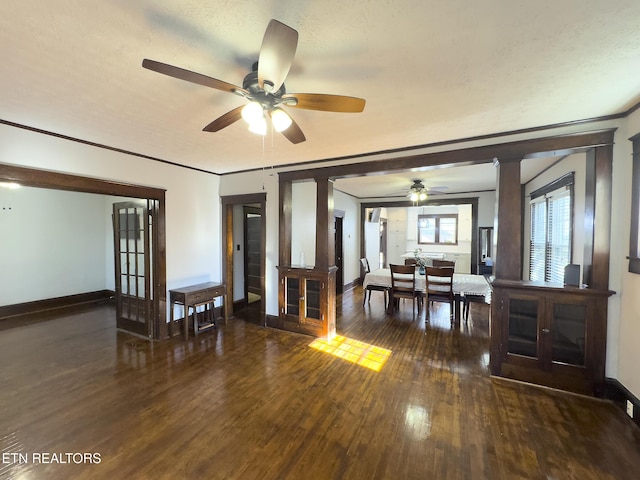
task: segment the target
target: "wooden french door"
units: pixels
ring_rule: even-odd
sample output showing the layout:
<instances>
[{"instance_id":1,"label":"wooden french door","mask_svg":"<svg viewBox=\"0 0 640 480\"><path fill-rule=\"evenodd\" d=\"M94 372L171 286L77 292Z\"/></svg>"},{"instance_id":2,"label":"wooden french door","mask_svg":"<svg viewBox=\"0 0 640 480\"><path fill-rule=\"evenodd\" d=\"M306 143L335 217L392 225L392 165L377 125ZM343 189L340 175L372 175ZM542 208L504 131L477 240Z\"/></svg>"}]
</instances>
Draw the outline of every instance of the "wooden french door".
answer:
<instances>
[{"instance_id":1,"label":"wooden french door","mask_svg":"<svg viewBox=\"0 0 640 480\"><path fill-rule=\"evenodd\" d=\"M153 297L152 286L150 229L152 228L148 200L136 200L113 204L114 245L117 328L148 337L153 337Z\"/></svg>"}]
</instances>

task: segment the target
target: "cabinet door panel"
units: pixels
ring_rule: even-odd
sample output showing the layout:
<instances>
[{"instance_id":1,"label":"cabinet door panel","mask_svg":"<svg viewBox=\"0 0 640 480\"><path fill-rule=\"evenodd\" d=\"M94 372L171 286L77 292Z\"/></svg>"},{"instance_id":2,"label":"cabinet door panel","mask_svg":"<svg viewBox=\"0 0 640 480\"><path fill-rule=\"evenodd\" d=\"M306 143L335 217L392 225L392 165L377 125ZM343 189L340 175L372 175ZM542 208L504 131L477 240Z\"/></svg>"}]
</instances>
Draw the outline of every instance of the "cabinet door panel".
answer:
<instances>
[{"instance_id":1,"label":"cabinet door panel","mask_svg":"<svg viewBox=\"0 0 640 480\"><path fill-rule=\"evenodd\" d=\"M321 319L321 282L318 280L306 279L305 282L306 286L305 291L305 317L308 319L313 319L317 320Z\"/></svg>"},{"instance_id":2,"label":"cabinet door panel","mask_svg":"<svg viewBox=\"0 0 640 480\"><path fill-rule=\"evenodd\" d=\"M285 312L287 315L298 316L299 314L300 292L300 282L299 278L295 277L285 277Z\"/></svg>"},{"instance_id":3,"label":"cabinet door panel","mask_svg":"<svg viewBox=\"0 0 640 480\"><path fill-rule=\"evenodd\" d=\"M539 358L538 341L538 327L539 303L537 299L533 299L513 297L508 300L508 309L507 353L525 356L535 358Z\"/></svg>"},{"instance_id":4,"label":"cabinet door panel","mask_svg":"<svg viewBox=\"0 0 640 480\"><path fill-rule=\"evenodd\" d=\"M551 358L553 362L562 363L579 366L584 366L586 357L585 350L587 308L585 304L557 303L553 303L553 312Z\"/></svg>"}]
</instances>

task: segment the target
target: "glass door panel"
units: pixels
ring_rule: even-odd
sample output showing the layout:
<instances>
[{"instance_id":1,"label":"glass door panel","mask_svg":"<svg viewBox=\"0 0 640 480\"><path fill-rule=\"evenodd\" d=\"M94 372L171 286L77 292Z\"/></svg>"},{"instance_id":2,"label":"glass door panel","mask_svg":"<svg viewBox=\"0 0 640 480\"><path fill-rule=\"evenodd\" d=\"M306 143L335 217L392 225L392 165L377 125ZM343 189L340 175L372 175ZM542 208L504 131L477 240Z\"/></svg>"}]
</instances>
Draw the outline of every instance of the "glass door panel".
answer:
<instances>
[{"instance_id":1,"label":"glass door panel","mask_svg":"<svg viewBox=\"0 0 640 480\"><path fill-rule=\"evenodd\" d=\"M285 286L286 284L285 293L285 302L286 314L295 316L299 315L300 289L300 280L296 277L285 277Z\"/></svg>"},{"instance_id":2,"label":"glass door panel","mask_svg":"<svg viewBox=\"0 0 640 480\"><path fill-rule=\"evenodd\" d=\"M538 301L526 299L511 298L509 301L509 316L508 339L508 353L538 358Z\"/></svg>"},{"instance_id":3,"label":"glass door panel","mask_svg":"<svg viewBox=\"0 0 640 480\"><path fill-rule=\"evenodd\" d=\"M319 320L321 316L320 311L320 292L321 282L317 280L306 279L305 294L305 304L306 308L305 317L307 318Z\"/></svg>"},{"instance_id":4,"label":"glass door panel","mask_svg":"<svg viewBox=\"0 0 640 480\"><path fill-rule=\"evenodd\" d=\"M585 361L586 314L586 305L574 304L564 304L556 303L553 307L553 329L552 352L552 361L574 365L585 366Z\"/></svg>"}]
</instances>

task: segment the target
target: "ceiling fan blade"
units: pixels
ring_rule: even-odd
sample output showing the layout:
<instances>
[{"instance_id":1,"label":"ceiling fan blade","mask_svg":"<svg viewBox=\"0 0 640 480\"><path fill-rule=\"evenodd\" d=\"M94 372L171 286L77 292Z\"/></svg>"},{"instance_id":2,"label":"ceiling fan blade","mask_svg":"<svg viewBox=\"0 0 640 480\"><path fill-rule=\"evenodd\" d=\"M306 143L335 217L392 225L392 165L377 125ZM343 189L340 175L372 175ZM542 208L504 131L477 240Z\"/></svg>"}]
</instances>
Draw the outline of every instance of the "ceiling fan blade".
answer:
<instances>
[{"instance_id":1,"label":"ceiling fan blade","mask_svg":"<svg viewBox=\"0 0 640 480\"><path fill-rule=\"evenodd\" d=\"M366 103L364 99L353 97L337 95L321 94L300 93L282 94L282 100L294 99L298 102L295 104L287 102L283 102L286 106L311 110L327 111L331 112L358 113L363 111Z\"/></svg>"},{"instance_id":2,"label":"ceiling fan blade","mask_svg":"<svg viewBox=\"0 0 640 480\"><path fill-rule=\"evenodd\" d=\"M270 92L276 92L281 86L289 72L296 51L298 39L298 32L294 29L274 19L272 19L269 23L265 32L259 56L258 65L258 78L259 86Z\"/></svg>"},{"instance_id":3,"label":"ceiling fan blade","mask_svg":"<svg viewBox=\"0 0 640 480\"><path fill-rule=\"evenodd\" d=\"M156 72L176 78L227 92L234 93L248 94L249 92L238 86L204 75L174 66L148 59L144 59L142 63L143 67Z\"/></svg>"},{"instance_id":4,"label":"ceiling fan blade","mask_svg":"<svg viewBox=\"0 0 640 480\"><path fill-rule=\"evenodd\" d=\"M242 109L245 107L242 105L226 113L209 124L203 128L203 131L210 132L216 132L232 124L242 118Z\"/></svg>"},{"instance_id":5,"label":"ceiling fan blade","mask_svg":"<svg viewBox=\"0 0 640 480\"><path fill-rule=\"evenodd\" d=\"M306 137L300 128L295 121L291 118L292 122L291 125L286 129L281 132L291 143L296 144L306 141Z\"/></svg>"}]
</instances>

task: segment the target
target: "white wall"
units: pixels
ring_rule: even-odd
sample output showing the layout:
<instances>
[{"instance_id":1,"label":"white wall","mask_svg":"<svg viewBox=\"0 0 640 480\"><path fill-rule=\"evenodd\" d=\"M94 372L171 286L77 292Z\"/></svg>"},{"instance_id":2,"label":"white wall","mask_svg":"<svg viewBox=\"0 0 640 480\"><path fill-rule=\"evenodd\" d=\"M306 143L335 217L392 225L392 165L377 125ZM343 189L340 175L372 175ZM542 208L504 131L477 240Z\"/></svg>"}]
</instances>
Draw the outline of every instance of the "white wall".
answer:
<instances>
[{"instance_id":1,"label":"white wall","mask_svg":"<svg viewBox=\"0 0 640 480\"><path fill-rule=\"evenodd\" d=\"M618 293L609 302L608 346L607 357L607 374L617 379L638 398L640 398L640 376L637 369L640 362L640 275L628 272L628 262L625 257L629 254L630 215L631 209L632 146L628 139L640 132L640 110L636 110L627 120L626 124L616 134L616 148L614 152L613 187L613 201L612 210L617 213L612 217L611 258L610 268L612 281L609 287Z\"/></svg>"},{"instance_id":2,"label":"white wall","mask_svg":"<svg viewBox=\"0 0 640 480\"><path fill-rule=\"evenodd\" d=\"M104 218L105 196L72 192L23 187L15 190L0 188L0 270L0 305L7 305L101 290L106 289L106 257L105 238L113 238L111 229L106 229Z\"/></svg>"},{"instance_id":3,"label":"white wall","mask_svg":"<svg viewBox=\"0 0 640 480\"><path fill-rule=\"evenodd\" d=\"M221 280L221 245L220 230L219 177L151 160L112 151L0 124L0 163L10 164L148 186L166 189L166 265L168 289L200 282ZM104 232L99 241L104 243ZM99 269L104 272L104 264Z\"/></svg>"},{"instance_id":4,"label":"white wall","mask_svg":"<svg viewBox=\"0 0 640 480\"><path fill-rule=\"evenodd\" d=\"M316 240L316 218L317 188L315 182L292 183L292 208L291 219L292 225L291 248L291 264L309 268L315 266Z\"/></svg>"}]
</instances>

